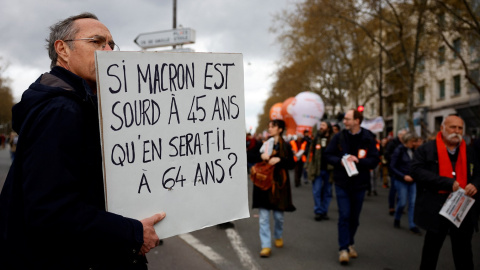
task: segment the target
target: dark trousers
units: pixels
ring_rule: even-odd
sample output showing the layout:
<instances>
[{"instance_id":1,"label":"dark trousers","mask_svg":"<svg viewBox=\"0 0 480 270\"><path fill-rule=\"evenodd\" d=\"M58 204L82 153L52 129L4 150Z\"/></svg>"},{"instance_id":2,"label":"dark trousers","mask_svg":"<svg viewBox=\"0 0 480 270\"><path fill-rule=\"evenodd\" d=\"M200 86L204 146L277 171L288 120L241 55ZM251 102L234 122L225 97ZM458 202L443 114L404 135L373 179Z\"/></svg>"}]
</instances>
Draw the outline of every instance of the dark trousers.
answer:
<instances>
[{"instance_id":1,"label":"dark trousers","mask_svg":"<svg viewBox=\"0 0 480 270\"><path fill-rule=\"evenodd\" d=\"M365 195L366 190L363 189L359 190L355 190L345 189L340 187L336 185L335 188L338 208L339 214L338 225L338 234L339 250L348 250L349 245L354 245L354 238L358 228L359 224L359 219Z\"/></svg>"},{"instance_id":2,"label":"dark trousers","mask_svg":"<svg viewBox=\"0 0 480 270\"><path fill-rule=\"evenodd\" d=\"M437 264L440 251L448 233L450 236L454 263L457 270L474 270L472 248L471 242L473 234L473 225L469 223L464 223L458 228L449 221L445 219L440 221L440 231L438 232L427 231L425 237L422 253L422 257L420 269L425 270L436 269Z\"/></svg>"},{"instance_id":3,"label":"dark trousers","mask_svg":"<svg viewBox=\"0 0 480 270\"><path fill-rule=\"evenodd\" d=\"M397 192L394 181L395 181L394 176L393 177L390 173L390 189L388 197L388 201L389 209L395 209L395 205Z\"/></svg>"},{"instance_id":4,"label":"dark trousers","mask_svg":"<svg viewBox=\"0 0 480 270\"><path fill-rule=\"evenodd\" d=\"M296 162L294 170L295 178L294 177L295 185L296 186L300 186L301 182L302 175L304 163L304 162L300 160Z\"/></svg>"}]
</instances>

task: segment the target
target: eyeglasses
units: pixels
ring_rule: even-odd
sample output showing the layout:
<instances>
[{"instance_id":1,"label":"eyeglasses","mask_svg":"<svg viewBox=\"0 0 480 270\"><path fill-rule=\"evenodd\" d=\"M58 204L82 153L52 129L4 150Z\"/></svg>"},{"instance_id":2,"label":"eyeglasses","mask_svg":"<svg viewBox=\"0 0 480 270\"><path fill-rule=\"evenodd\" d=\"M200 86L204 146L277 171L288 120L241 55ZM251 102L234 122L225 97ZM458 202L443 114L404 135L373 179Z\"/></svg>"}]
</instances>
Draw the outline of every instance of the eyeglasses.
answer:
<instances>
[{"instance_id":1,"label":"eyeglasses","mask_svg":"<svg viewBox=\"0 0 480 270\"><path fill-rule=\"evenodd\" d=\"M87 41L90 43L91 43L98 49L104 50L107 44L106 39L105 37L101 36L95 36L91 38L84 38L74 39L64 40L65 42L78 41ZM111 42L108 42L108 46L114 51L120 51L120 49L118 45L116 45L113 41L109 41Z\"/></svg>"}]
</instances>

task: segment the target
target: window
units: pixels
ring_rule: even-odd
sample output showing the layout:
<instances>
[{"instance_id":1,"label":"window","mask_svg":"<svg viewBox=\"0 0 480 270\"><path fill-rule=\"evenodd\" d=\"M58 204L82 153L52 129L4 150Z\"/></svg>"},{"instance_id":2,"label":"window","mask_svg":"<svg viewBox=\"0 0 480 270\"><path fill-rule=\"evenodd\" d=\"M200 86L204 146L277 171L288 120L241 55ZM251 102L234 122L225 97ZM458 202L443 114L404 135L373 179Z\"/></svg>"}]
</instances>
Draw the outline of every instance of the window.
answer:
<instances>
[{"instance_id":1,"label":"window","mask_svg":"<svg viewBox=\"0 0 480 270\"><path fill-rule=\"evenodd\" d=\"M478 53L479 51L480 46L480 41L477 36L471 35L469 37L469 50L470 58L472 63L476 63L480 62L480 54Z\"/></svg>"},{"instance_id":2,"label":"window","mask_svg":"<svg viewBox=\"0 0 480 270\"><path fill-rule=\"evenodd\" d=\"M443 120L443 116L436 116L434 119L435 130L438 131L440 130L440 126L441 126Z\"/></svg>"},{"instance_id":3,"label":"window","mask_svg":"<svg viewBox=\"0 0 480 270\"><path fill-rule=\"evenodd\" d=\"M442 13L438 14L437 21L438 21L438 25L442 28L445 27L445 15L442 11Z\"/></svg>"},{"instance_id":4,"label":"window","mask_svg":"<svg viewBox=\"0 0 480 270\"><path fill-rule=\"evenodd\" d=\"M441 80L440 82L439 80L439 97L437 98L441 99L444 99L445 97L445 80Z\"/></svg>"},{"instance_id":5,"label":"window","mask_svg":"<svg viewBox=\"0 0 480 270\"><path fill-rule=\"evenodd\" d=\"M470 74L470 76L473 81L478 85L480 85L480 74L479 69L469 70ZM477 91L476 87L472 84L469 84L469 92L475 92Z\"/></svg>"},{"instance_id":6,"label":"window","mask_svg":"<svg viewBox=\"0 0 480 270\"><path fill-rule=\"evenodd\" d=\"M461 40L460 38L453 40L454 55L454 59L456 59L461 52Z\"/></svg>"},{"instance_id":7,"label":"window","mask_svg":"<svg viewBox=\"0 0 480 270\"><path fill-rule=\"evenodd\" d=\"M424 103L425 99L425 86L423 86L418 88L418 103L420 104Z\"/></svg>"},{"instance_id":8,"label":"window","mask_svg":"<svg viewBox=\"0 0 480 270\"><path fill-rule=\"evenodd\" d=\"M417 69L419 73L420 71L420 73L424 71L425 69L425 59L424 57L420 57L418 60Z\"/></svg>"},{"instance_id":9,"label":"window","mask_svg":"<svg viewBox=\"0 0 480 270\"><path fill-rule=\"evenodd\" d=\"M445 46L441 46L438 50L438 61L439 65L442 65L445 61Z\"/></svg>"},{"instance_id":10,"label":"window","mask_svg":"<svg viewBox=\"0 0 480 270\"><path fill-rule=\"evenodd\" d=\"M454 83L453 87L454 87L453 91L453 95L456 96L460 95L461 91L461 87L460 82L461 84L460 75L457 75L453 77L453 83Z\"/></svg>"}]
</instances>

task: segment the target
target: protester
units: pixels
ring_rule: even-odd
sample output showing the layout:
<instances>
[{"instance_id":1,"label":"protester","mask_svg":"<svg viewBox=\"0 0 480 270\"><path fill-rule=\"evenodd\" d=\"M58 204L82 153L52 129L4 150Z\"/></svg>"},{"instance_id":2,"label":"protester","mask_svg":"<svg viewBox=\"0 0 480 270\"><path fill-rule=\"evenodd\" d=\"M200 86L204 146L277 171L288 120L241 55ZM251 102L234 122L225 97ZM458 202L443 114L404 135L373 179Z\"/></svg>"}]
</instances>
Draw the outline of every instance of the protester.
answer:
<instances>
[{"instance_id":1,"label":"protester","mask_svg":"<svg viewBox=\"0 0 480 270\"><path fill-rule=\"evenodd\" d=\"M379 163L379 155L376 145L374 134L367 130L360 127L363 117L361 113L356 110L352 109L345 114L343 121L345 129L336 134L328 145L324 153L329 163L334 166L333 177L335 185L336 196L339 212L338 228L339 250L339 259L340 263L345 264L349 263L349 258L357 258L358 254L354 248L355 241L354 240L359 224L359 218L365 195L370 179L370 170L374 169ZM344 166L346 166L342 160L345 155L349 162L354 162L359 174L349 177Z\"/></svg>"},{"instance_id":2,"label":"protester","mask_svg":"<svg viewBox=\"0 0 480 270\"><path fill-rule=\"evenodd\" d=\"M258 162L261 161L259 157L258 153L262 145L262 142L257 140L251 133L247 133L246 138L246 145L247 165L247 172L250 173L250 170L253 165Z\"/></svg>"},{"instance_id":3,"label":"protester","mask_svg":"<svg viewBox=\"0 0 480 270\"><path fill-rule=\"evenodd\" d=\"M303 141L306 142L304 157L305 155L305 159L308 155L308 151L309 151L312 140L310 129L306 128L303 133ZM307 178L307 172L305 168L305 166L304 165L302 170L303 174L304 184L309 184L309 180Z\"/></svg>"},{"instance_id":4,"label":"protester","mask_svg":"<svg viewBox=\"0 0 480 270\"><path fill-rule=\"evenodd\" d=\"M400 228L400 220L408 200L408 214L409 228L412 233L419 235L421 235L420 231L416 226L414 222L414 211L416 192L416 185L415 180L410 175L410 164L413 156L414 146L417 140L416 135L410 132L408 132L403 135L403 143L396 148L391 157L390 169L395 180L393 181L398 195L397 205L394 217L394 228Z\"/></svg>"},{"instance_id":5,"label":"protester","mask_svg":"<svg viewBox=\"0 0 480 270\"><path fill-rule=\"evenodd\" d=\"M10 154L11 160L13 163L16 153L16 152L18 141L18 135L16 132L12 131L10 134L9 138Z\"/></svg>"},{"instance_id":6,"label":"protester","mask_svg":"<svg viewBox=\"0 0 480 270\"><path fill-rule=\"evenodd\" d=\"M367 194L369 197L373 193L374 196L378 196L377 189L377 179L380 174L380 172L379 171L382 163L380 161L378 166L374 169L370 171L370 180L368 189ZM379 153L380 156L381 154L381 144L380 140L376 139L376 147Z\"/></svg>"},{"instance_id":7,"label":"protester","mask_svg":"<svg viewBox=\"0 0 480 270\"><path fill-rule=\"evenodd\" d=\"M51 71L40 76L24 93L20 102L13 109L13 129L19 132L17 151L0 196L0 269L146 269L146 253L160 243L153 226L166 216L163 212L139 221L105 211L105 204L96 89L95 50L112 50L115 46L109 30L92 13L82 13L59 22L51 27L47 46L51 60Z\"/></svg>"},{"instance_id":8,"label":"protester","mask_svg":"<svg viewBox=\"0 0 480 270\"><path fill-rule=\"evenodd\" d=\"M426 230L422 254L420 269L436 269L439 254L446 236L450 234L454 262L456 269L474 269L472 249L472 239L474 228L478 221L478 195L477 200L463 220L459 228L439 214L442 206L452 191L456 191L461 188L465 190L465 195L473 197L480 186L480 165L478 161L478 154L472 148L468 147L462 137L464 130L464 121L458 116L450 115L444 119L435 140L425 143L416 150L411 166L411 175L417 183L417 196L415 208L415 223Z\"/></svg>"},{"instance_id":9,"label":"protester","mask_svg":"<svg viewBox=\"0 0 480 270\"><path fill-rule=\"evenodd\" d=\"M382 187L385 188L389 188L388 166L385 157L386 146L389 141L388 137L386 137L382 139L380 145L380 152L379 150L381 160L379 172L380 172L380 176L382 180Z\"/></svg>"},{"instance_id":10,"label":"protester","mask_svg":"<svg viewBox=\"0 0 480 270\"><path fill-rule=\"evenodd\" d=\"M403 143L402 139L404 134L408 131L404 129L397 131L397 137L393 138L389 143L387 143L386 149L384 155L385 159L387 163L386 164L387 168L390 168L391 156L397 147ZM393 216L395 212L395 205L396 197L397 193L395 183L394 185L395 178L393 175L392 170L389 169L388 172L389 172L390 180L390 189L388 197L389 215Z\"/></svg>"},{"instance_id":11,"label":"protester","mask_svg":"<svg viewBox=\"0 0 480 270\"><path fill-rule=\"evenodd\" d=\"M328 212L329 205L332 198L332 183L330 182L330 178L333 167L329 165L324 154L323 153L331 139L332 135L332 126L327 121L322 121L319 130L315 135L308 152L308 157L306 165L307 175L309 180L312 181L312 188L314 203L314 212L316 221L327 220L329 219Z\"/></svg>"},{"instance_id":12,"label":"protester","mask_svg":"<svg viewBox=\"0 0 480 270\"><path fill-rule=\"evenodd\" d=\"M0 136L0 148L3 149L5 148L5 144L6 138L5 134L1 133Z\"/></svg>"},{"instance_id":13,"label":"protester","mask_svg":"<svg viewBox=\"0 0 480 270\"><path fill-rule=\"evenodd\" d=\"M295 164L294 173L294 179L295 187L299 187L301 184L301 179L302 177L304 164L306 160L305 152L307 148L307 142L308 141L304 140L304 137L302 133L297 133L297 137L295 140L291 140L290 143L294 157Z\"/></svg>"},{"instance_id":14,"label":"protester","mask_svg":"<svg viewBox=\"0 0 480 270\"><path fill-rule=\"evenodd\" d=\"M283 247L283 237L284 211L291 212L296 210L292 202L290 183L288 171L295 166L292 151L289 144L285 142L282 136L285 129L285 122L282 120L273 120L269 123L268 132L273 140L273 150L271 155L266 151L262 151L271 146L268 141L263 144L261 156L262 160L268 161L270 165L275 165L274 174L273 187L267 190L262 190L255 185L253 189L253 208L259 208L259 232L262 250L261 248L260 256L265 258L271 255L270 211L273 211L275 246L279 248Z\"/></svg>"},{"instance_id":15,"label":"protester","mask_svg":"<svg viewBox=\"0 0 480 270\"><path fill-rule=\"evenodd\" d=\"M332 130L334 135L338 133L338 131L339 133L341 129L339 125L340 124L336 124L332 125Z\"/></svg>"}]
</instances>

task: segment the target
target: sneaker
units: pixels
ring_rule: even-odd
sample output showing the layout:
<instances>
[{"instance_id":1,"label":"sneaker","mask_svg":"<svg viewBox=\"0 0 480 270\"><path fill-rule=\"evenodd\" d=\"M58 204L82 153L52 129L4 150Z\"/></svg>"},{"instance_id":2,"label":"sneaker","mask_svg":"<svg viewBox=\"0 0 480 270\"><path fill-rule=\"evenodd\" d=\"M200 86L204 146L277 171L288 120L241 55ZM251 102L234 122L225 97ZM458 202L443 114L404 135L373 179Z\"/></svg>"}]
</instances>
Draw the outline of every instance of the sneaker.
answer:
<instances>
[{"instance_id":1,"label":"sneaker","mask_svg":"<svg viewBox=\"0 0 480 270\"><path fill-rule=\"evenodd\" d=\"M394 228L400 228L400 220L396 219L394 219Z\"/></svg>"},{"instance_id":2,"label":"sneaker","mask_svg":"<svg viewBox=\"0 0 480 270\"><path fill-rule=\"evenodd\" d=\"M354 248L353 245L350 245L349 248L349 257L353 258L357 258L358 256L358 254Z\"/></svg>"},{"instance_id":3,"label":"sneaker","mask_svg":"<svg viewBox=\"0 0 480 270\"><path fill-rule=\"evenodd\" d=\"M322 214L315 214L315 219L314 217L315 221L321 221L322 219Z\"/></svg>"},{"instance_id":4,"label":"sneaker","mask_svg":"<svg viewBox=\"0 0 480 270\"><path fill-rule=\"evenodd\" d=\"M260 253L260 257L265 258L270 257L271 253L271 248L262 248L261 252Z\"/></svg>"},{"instance_id":5,"label":"sneaker","mask_svg":"<svg viewBox=\"0 0 480 270\"><path fill-rule=\"evenodd\" d=\"M283 246L283 240L281 237L280 239L276 239L275 242L275 247L280 248L284 247Z\"/></svg>"},{"instance_id":6,"label":"sneaker","mask_svg":"<svg viewBox=\"0 0 480 270\"><path fill-rule=\"evenodd\" d=\"M412 227L411 229L410 227L410 231L415 234L421 236L422 234L420 230L416 227Z\"/></svg>"},{"instance_id":7,"label":"sneaker","mask_svg":"<svg viewBox=\"0 0 480 270\"><path fill-rule=\"evenodd\" d=\"M339 253L339 262L343 265L348 264L349 260L349 255L347 251L348 250L341 250Z\"/></svg>"},{"instance_id":8,"label":"sneaker","mask_svg":"<svg viewBox=\"0 0 480 270\"><path fill-rule=\"evenodd\" d=\"M391 208L389 210L389 215L392 216L395 214L395 209Z\"/></svg>"}]
</instances>

